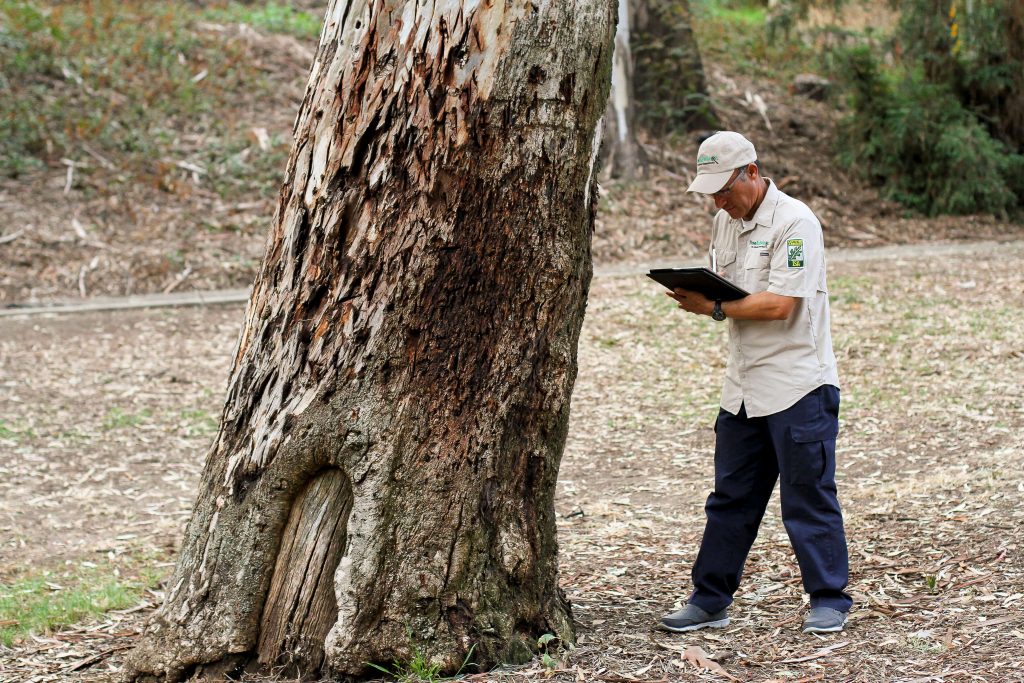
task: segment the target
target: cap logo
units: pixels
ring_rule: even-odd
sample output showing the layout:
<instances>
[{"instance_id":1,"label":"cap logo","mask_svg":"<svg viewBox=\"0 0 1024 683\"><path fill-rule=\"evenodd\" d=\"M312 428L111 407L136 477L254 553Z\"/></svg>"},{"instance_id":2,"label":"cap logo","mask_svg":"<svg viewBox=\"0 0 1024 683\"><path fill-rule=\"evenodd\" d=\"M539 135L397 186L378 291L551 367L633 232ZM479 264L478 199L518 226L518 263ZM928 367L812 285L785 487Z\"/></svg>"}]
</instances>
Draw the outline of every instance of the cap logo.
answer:
<instances>
[{"instance_id":1,"label":"cap logo","mask_svg":"<svg viewBox=\"0 0 1024 683\"><path fill-rule=\"evenodd\" d=\"M718 163L718 155L711 155L703 154L698 157L697 162L698 166Z\"/></svg>"}]
</instances>

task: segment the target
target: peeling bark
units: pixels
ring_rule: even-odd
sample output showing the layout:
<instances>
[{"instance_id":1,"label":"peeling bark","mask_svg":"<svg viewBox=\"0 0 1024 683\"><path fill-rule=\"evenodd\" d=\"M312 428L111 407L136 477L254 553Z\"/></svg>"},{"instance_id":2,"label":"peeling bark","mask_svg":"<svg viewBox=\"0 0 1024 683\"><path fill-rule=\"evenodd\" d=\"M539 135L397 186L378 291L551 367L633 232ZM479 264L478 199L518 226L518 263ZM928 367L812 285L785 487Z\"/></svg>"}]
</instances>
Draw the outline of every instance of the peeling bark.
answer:
<instances>
[{"instance_id":1,"label":"peeling bark","mask_svg":"<svg viewBox=\"0 0 1024 683\"><path fill-rule=\"evenodd\" d=\"M183 680L193 675L284 663L301 675L361 676L371 662L405 661L416 651L451 672L470 650L480 666L530 657L538 635L549 631L572 641L571 609L558 587L553 497L576 370L576 349L591 272L589 245L594 215L592 181L596 122L607 99L614 5L608 1L332 0L294 132L294 144L266 251L240 334L221 423L167 596L126 668L128 680Z\"/></svg>"}]
</instances>

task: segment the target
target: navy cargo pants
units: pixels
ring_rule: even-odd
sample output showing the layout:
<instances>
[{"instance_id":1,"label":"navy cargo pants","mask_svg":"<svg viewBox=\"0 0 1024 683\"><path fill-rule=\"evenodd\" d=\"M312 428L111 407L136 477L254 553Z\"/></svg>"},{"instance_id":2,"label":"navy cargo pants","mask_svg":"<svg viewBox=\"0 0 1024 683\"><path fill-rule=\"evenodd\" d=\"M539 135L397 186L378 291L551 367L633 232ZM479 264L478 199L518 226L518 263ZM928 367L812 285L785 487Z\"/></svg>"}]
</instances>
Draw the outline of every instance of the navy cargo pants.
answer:
<instances>
[{"instance_id":1,"label":"navy cargo pants","mask_svg":"<svg viewBox=\"0 0 1024 683\"><path fill-rule=\"evenodd\" d=\"M743 406L736 416L722 409L716 422L715 487L705 506L707 521L702 543L692 571L694 589L689 602L712 614L730 605L741 578L743 567L777 480L781 480L780 498L783 521L798 561L805 591L810 595L811 606L848 611L853 602L845 590L848 580L848 558L844 527L835 484L835 442L838 431L839 389L823 384L788 409L763 417L749 418Z\"/></svg>"}]
</instances>

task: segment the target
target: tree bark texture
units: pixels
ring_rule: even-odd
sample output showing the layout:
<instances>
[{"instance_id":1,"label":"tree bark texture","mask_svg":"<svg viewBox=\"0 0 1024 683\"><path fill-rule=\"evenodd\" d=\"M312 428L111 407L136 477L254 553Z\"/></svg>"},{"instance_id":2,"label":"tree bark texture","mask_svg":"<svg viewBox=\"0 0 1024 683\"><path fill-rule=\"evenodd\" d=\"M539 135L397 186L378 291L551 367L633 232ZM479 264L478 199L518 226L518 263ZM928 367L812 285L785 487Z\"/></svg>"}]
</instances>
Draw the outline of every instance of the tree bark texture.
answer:
<instances>
[{"instance_id":1,"label":"tree bark texture","mask_svg":"<svg viewBox=\"0 0 1024 683\"><path fill-rule=\"evenodd\" d=\"M717 129L719 124L710 100L704 71L697 41L693 31L689 0L630 0L635 5L633 39L633 51L636 77L634 83L639 121L649 133L657 137L675 134L684 134L687 130Z\"/></svg>"},{"instance_id":2,"label":"tree bark texture","mask_svg":"<svg viewBox=\"0 0 1024 683\"><path fill-rule=\"evenodd\" d=\"M636 0L618 0L617 25L614 40L614 51L612 61L611 90L603 121L603 147L601 153L603 174L614 178L633 179L642 170L644 161L635 126L636 111L634 85L634 64L631 43L631 32L633 9Z\"/></svg>"},{"instance_id":3,"label":"tree bark texture","mask_svg":"<svg viewBox=\"0 0 1024 683\"><path fill-rule=\"evenodd\" d=\"M294 144L268 244L238 342L219 433L207 458L199 494L166 598L127 665L128 679L178 680L262 665L304 675L359 676L371 662L407 661L416 653L452 672L472 649L472 661L482 666L529 658L543 632L572 640L571 609L558 587L553 498L576 371L576 350L591 273L589 248L594 216L595 127L607 100L615 5L608 0L351 0L332 0L294 132Z\"/></svg>"}]
</instances>

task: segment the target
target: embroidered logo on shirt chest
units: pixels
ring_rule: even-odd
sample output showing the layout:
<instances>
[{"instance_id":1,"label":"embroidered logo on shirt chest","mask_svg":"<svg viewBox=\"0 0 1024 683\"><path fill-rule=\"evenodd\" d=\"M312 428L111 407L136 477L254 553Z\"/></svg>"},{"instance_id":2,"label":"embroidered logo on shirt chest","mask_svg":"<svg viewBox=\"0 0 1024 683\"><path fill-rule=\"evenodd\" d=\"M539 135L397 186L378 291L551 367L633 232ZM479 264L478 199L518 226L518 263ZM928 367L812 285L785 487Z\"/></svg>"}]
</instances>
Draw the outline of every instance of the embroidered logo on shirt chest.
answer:
<instances>
[{"instance_id":1,"label":"embroidered logo on shirt chest","mask_svg":"<svg viewBox=\"0 0 1024 683\"><path fill-rule=\"evenodd\" d=\"M802 239L788 239L787 244L788 267L793 268L800 268L804 267L804 248Z\"/></svg>"}]
</instances>

